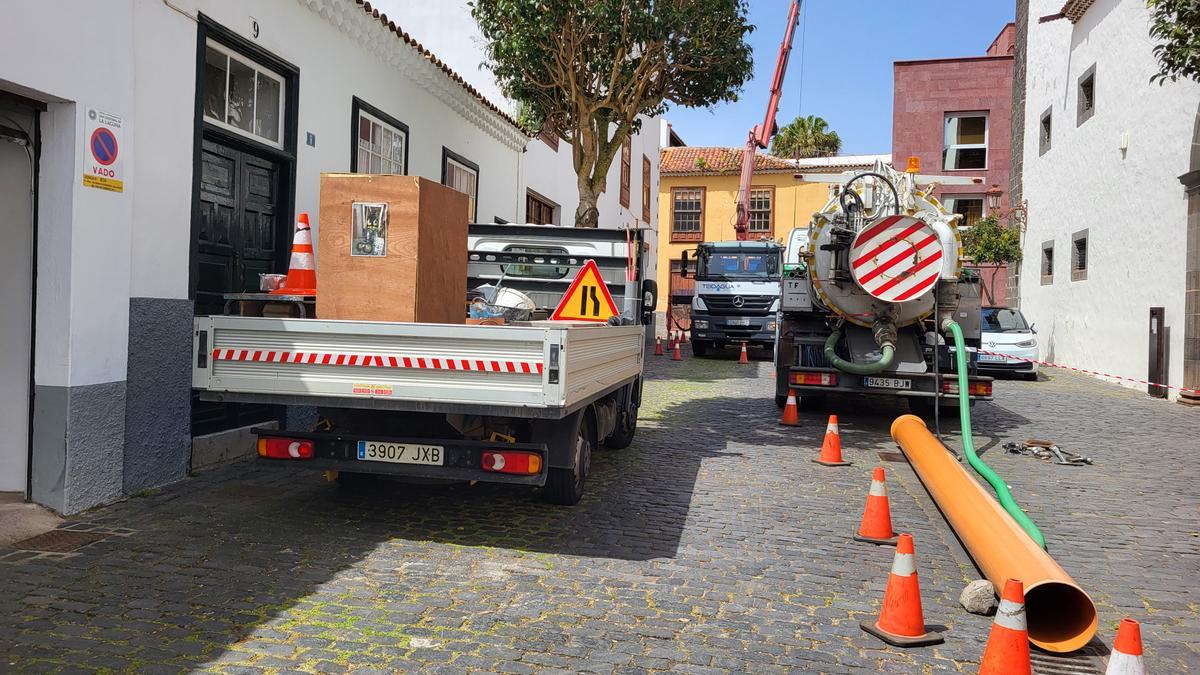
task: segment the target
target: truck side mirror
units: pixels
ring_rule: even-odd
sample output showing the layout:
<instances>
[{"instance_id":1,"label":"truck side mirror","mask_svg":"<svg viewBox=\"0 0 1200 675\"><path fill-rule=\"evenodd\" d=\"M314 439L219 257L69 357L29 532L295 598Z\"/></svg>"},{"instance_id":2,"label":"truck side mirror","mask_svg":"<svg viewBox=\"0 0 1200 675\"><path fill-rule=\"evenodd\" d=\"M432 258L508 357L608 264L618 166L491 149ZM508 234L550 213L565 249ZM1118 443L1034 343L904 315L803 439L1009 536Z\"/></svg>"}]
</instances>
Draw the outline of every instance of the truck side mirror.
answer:
<instances>
[{"instance_id":1,"label":"truck side mirror","mask_svg":"<svg viewBox=\"0 0 1200 675\"><path fill-rule=\"evenodd\" d=\"M682 252L682 257L679 274L681 278L687 278L689 259L688 253L686 250Z\"/></svg>"},{"instance_id":2,"label":"truck side mirror","mask_svg":"<svg viewBox=\"0 0 1200 675\"><path fill-rule=\"evenodd\" d=\"M643 311L653 311L656 307L658 290L656 280L650 279L645 279L642 283L642 296L643 294L642 305Z\"/></svg>"}]
</instances>

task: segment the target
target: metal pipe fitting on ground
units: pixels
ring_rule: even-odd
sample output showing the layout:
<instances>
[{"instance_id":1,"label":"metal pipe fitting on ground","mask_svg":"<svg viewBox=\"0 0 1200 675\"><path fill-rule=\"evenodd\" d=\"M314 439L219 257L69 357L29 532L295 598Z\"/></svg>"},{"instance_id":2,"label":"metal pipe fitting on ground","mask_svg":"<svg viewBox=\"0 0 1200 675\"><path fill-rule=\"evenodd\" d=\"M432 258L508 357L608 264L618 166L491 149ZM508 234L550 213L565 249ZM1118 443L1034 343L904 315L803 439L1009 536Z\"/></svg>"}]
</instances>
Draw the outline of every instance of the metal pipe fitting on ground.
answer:
<instances>
[{"instance_id":1,"label":"metal pipe fitting on ground","mask_svg":"<svg viewBox=\"0 0 1200 675\"><path fill-rule=\"evenodd\" d=\"M1097 630L1097 614L1093 601L1056 562L1031 539L1017 524L952 457L918 417L904 414L892 423L891 432L921 480L976 563L997 589L1002 588L1007 579L1019 579L1024 584L1029 640L1046 651L1061 653L1077 650L1088 643Z\"/></svg>"}]
</instances>

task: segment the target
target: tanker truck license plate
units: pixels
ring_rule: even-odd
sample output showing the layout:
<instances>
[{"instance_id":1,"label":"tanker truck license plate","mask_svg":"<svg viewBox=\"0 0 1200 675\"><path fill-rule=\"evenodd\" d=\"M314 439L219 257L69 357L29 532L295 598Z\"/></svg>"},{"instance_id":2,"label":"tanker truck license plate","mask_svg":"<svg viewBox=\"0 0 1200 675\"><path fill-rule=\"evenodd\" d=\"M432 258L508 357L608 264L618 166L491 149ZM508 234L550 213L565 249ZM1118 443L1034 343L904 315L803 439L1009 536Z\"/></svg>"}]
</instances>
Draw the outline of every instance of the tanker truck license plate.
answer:
<instances>
[{"instance_id":1,"label":"tanker truck license plate","mask_svg":"<svg viewBox=\"0 0 1200 675\"><path fill-rule=\"evenodd\" d=\"M912 383L911 379L868 377L864 377L864 386L872 388L903 389L911 389Z\"/></svg>"},{"instance_id":2,"label":"tanker truck license plate","mask_svg":"<svg viewBox=\"0 0 1200 675\"><path fill-rule=\"evenodd\" d=\"M357 456L359 460L407 464L434 465L440 466L444 464L444 447L440 446L369 441L358 441Z\"/></svg>"}]
</instances>

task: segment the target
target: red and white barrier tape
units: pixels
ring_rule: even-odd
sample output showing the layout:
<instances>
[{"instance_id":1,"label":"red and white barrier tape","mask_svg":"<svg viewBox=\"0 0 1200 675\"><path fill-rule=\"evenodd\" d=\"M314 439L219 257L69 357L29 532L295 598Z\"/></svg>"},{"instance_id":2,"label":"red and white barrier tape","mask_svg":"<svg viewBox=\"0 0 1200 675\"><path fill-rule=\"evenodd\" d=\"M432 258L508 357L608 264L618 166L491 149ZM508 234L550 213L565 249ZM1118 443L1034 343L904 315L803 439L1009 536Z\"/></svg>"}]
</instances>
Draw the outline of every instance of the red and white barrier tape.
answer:
<instances>
[{"instance_id":1,"label":"red and white barrier tape","mask_svg":"<svg viewBox=\"0 0 1200 675\"><path fill-rule=\"evenodd\" d=\"M1157 383L1075 367L1071 366L1043 361L982 349L972 350L968 351L976 351L981 354L996 356L1052 367L1065 369L1081 373L1126 381L1151 386L1159 387L1200 394L1200 390Z\"/></svg>"},{"instance_id":2,"label":"red and white barrier tape","mask_svg":"<svg viewBox=\"0 0 1200 675\"><path fill-rule=\"evenodd\" d=\"M526 374L542 374L544 365L540 362L486 360L431 357L390 356L370 354L287 351L275 351L236 349L213 349L213 359L217 361L239 361L369 367L450 370Z\"/></svg>"}]
</instances>

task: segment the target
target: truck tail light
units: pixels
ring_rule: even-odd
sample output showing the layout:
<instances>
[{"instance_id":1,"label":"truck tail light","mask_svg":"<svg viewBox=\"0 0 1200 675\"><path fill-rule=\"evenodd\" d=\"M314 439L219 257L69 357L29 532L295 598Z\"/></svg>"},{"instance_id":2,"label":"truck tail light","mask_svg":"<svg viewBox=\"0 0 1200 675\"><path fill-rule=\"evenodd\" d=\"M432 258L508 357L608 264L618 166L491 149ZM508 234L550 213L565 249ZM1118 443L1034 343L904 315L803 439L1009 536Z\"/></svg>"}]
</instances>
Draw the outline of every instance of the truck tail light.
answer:
<instances>
[{"instance_id":1,"label":"truck tail light","mask_svg":"<svg viewBox=\"0 0 1200 675\"><path fill-rule=\"evenodd\" d=\"M968 395L973 396L992 396L992 383L989 381L968 381ZM942 388L943 393L948 394L959 394L959 387L956 380L948 379L943 381Z\"/></svg>"},{"instance_id":2,"label":"truck tail light","mask_svg":"<svg viewBox=\"0 0 1200 675\"><path fill-rule=\"evenodd\" d=\"M794 385L823 386L837 386L838 382L838 377L836 373L816 372L792 372L790 375L790 383Z\"/></svg>"},{"instance_id":3,"label":"truck tail light","mask_svg":"<svg viewBox=\"0 0 1200 675\"><path fill-rule=\"evenodd\" d=\"M267 437L260 437L257 442L257 452L260 457L276 459L312 459L314 455L314 445L312 441L295 439Z\"/></svg>"},{"instance_id":4,"label":"truck tail light","mask_svg":"<svg viewBox=\"0 0 1200 675\"><path fill-rule=\"evenodd\" d=\"M483 451L481 461L481 467L484 471L502 473L522 475L535 475L540 473L542 466L542 459L540 455L532 452L514 451L501 451Z\"/></svg>"}]
</instances>

